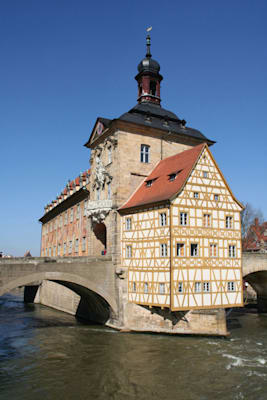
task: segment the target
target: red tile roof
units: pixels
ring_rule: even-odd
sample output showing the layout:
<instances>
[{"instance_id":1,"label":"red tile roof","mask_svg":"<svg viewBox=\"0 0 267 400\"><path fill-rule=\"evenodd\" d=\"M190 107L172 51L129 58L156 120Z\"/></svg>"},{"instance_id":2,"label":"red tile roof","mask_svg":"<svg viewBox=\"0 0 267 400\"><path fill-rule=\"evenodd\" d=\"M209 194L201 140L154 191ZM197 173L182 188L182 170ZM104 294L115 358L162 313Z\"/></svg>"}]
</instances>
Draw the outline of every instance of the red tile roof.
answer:
<instances>
[{"instance_id":1,"label":"red tile roof","mask_svg":"<svg viewBox=\"0 0 267 400\"><path fill-rule=\"evenodd\" d=\"M142 183L129 199L120 209L121 210L162 201L170 199L182 189L190 174L202 151L207 145L204 143L165 159L159 162L151 173ZM170 181L170 174L177 174L175 180ZM152 181L151 186L147 186L147 181Z\"/></svg>"}]
</instances>

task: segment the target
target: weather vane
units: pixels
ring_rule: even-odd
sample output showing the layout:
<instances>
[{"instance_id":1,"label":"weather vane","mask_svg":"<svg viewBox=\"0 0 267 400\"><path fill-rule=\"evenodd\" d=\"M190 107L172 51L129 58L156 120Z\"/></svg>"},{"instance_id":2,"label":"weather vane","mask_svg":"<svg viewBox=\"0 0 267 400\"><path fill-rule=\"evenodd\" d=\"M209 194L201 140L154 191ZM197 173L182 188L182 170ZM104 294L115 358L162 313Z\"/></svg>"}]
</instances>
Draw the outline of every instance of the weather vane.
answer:
<instances>
[{"instance_id":1,"label":"weather vane","mask_svg":"<svg viewBox=\"0 0 267 400\"><path fill-rule=\"evenodd\" d=\"M146 53L146 57L150 58L151 56L150 47L151 43L150 40L150 36L149 34L152 29L152 26L151 26L146 29L147 33L146 42L147 49Z\"/></svg>"}]
</instances>

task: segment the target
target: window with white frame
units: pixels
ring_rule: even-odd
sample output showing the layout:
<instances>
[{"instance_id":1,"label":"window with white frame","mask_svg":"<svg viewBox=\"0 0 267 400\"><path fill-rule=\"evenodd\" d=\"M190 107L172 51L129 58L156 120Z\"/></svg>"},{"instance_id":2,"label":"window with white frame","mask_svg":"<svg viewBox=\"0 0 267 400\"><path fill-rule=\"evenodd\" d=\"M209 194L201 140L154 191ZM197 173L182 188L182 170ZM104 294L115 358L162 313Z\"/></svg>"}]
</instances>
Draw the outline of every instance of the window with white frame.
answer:
<instances>
[{"instance_id":1,"label":"window with white frame","mask_svg":"<svg viewBox=\"0 0 267 400\"><path fill-rule=\"evenodd\" d=\"M83 237L82 240L82 251L84 252L86 249L86 237Z\"/></svg>"},{"instance_id":2,"label":"window with white frame","mask_svg":"<svg viewBox=\"0 0 267 400\"><path fill-rule=\"evenodd\" d=\"M132 256L132 246L131 245L127 245L126 248L126 258L131 258Z\"/></svg>"},{"instance_id":3,"label":"window with white frame","mask_svg":"<svg viewBox=\"0 0 267 400\"><path fill-rule=\"evenodd\" d=\"M132 288L133 292L136 292L136 282L133 282L132 284Z\"/></svg>"},{"instance_id":4,"label":"window with white frame","mask_svg":"<svg viewBox=\"0 0 267 400\"><path fill-rule=\"evenodd\" d=\"M178 282L178 293L182 293L183 291L183 282Z\"/></svg>"},{"instance_id":5,"label":"window with white frame","mask_svg":"<svg viewBox=\"0 0 267 400\"><path fill-rule=\"evenodd\" d=\"M80 217L80 204L77 205L76 214L76 219L78 220Z\"/></svg>"},{"instance_id":6,"label":"window with white frame","mask_svg":"<svg viewBox=\"0 0 267 400\"><path fill-rule=\"evenodd\" d=\"M72 252L72 241L69 241L69 247L68 251L69 249L69 254L73 253Z\"/></svg>"},{"instance_id":7,"label":"window with white frame","mask_svg":"<svg viewBox=\"0 0 267 400\"><path fill-rule=\"evenodd\" d=\"M188 214L185 212L180 212L180 225L186 226L187 224L188 226Z\"/></svg>"},{"instance_id":8,"label":"window with white frame","mask_svg":"<svg viewBox=\"0 0 267 400\"><path fill-rule=\"evenodd\" d=\"M129 216L127 219L126 217L126 230L131 230L132 228L132 220Z\"/></svg>"},{"instance_id":9,"label":"window with white frame","mask_svg":"<svg viewBox=\"0 0 267 400\"><path fill-rule=\"evenodd\" d=\"M150 146L143 144L141 146L140 157L140 161L143 163L149 163L150 161Z\"/></svg>"},{"instance_id":10,"label":"window with white frame","mask_svg":"<svg viewBox=\"0 0 267 400\"><path fill-rule=\"evenodd\" d=\"M112 161L112 147L108 147L108 163L109 165Z\"/></svg>"},{"instance_id":11,"label":"window with white frame","mask_svg":"<svg viewBox=\"0 0 267 400\"><path fill-rule=\"evenodd\" d=\"M210 227L211 225L211 215L209 214L204 214L203 217L203 223L204 227Z\"/></svg>"},{"instance_id":12,"label":"window with white frame","mask_svg":"<svg viewBox=\"0 0 267 400\"><path fill-rule=\"evenodd\" d=\"M167 257L168 254L167 249L167 243L161 243L160 246L160 253L161 257Z\"/></svg>"},{"instance_id":13,"label":"window with white frame","mask_svg":"<svg viewBox=\"0 0 267 400\"><path fill-rule=\"evenodd\" d=\"M198 255L198 244L194 243L191 243L190 249L191 247L191 251L190 253L192 257L197 257Z\"/></svg>"},{"instance_id":14,"label":"window with white frame","mask_svg":"<svg viewBox=\"0 0 267 400\"><path fill-rule=\"evenodd\" d=\"M70 222L73 222L73 208L71 208L70 213Z\"/></svg>"},{"instance_id":15,"label":"window with white frame","mask_svg":"<svg viewBox=\"0 0 267 400\"><path fill-rule=\"evenodd\" d=\"M194 192L194 198L197 199L199 198L199 192Z\"/></svg>"},{"instance_id":16,"label":"window with white frame","mask_svg":"<svg viewBox=\"0 0 267 400\"><path fill-rule=\"evenodd\" d=\"M230 291L235 291L235 282L234 281L230 281L228 282L227 283L227 290Z\"/></svg>"},{"instance_id":17,"label":"window with white frame","mask_svg":"<svg viewBox=\"0 0 267 400\"><path fill-rule=\"evenodd\" d=\"M148 293L148 283L146 282L144 282L144 293Z\"/></svg>"},{"instance_id":18,"label":"window with white frame","mask_svg":"<svg viewBox=\"0 0 267 400\"><path fill-rule=\"evenodd\" d=\"M218 194L214 194L214 200L217 201L219 200L219 195Z\"/></svg>"},{"instance_id":19,"label":"window with white frame","mask_svg":"<svg viewBox=\"0 0 267 400\"><path fill-rule=\"evenodd\" d=\"M195 282L194 289L195 287L195 292L197 293L201 292L201 285L202 287L201 282Z\"/></svg>"},{"instance_id":20,"label":"window with white frame","mask_svg":"<svg viewBox=\"0 0 267 400\"><path fill-rule=\"evenodd\" d=\"M203 171L203 177L206 178L208 177L208 172L207 171Z\"/></svg>"},{"instance_id":21,"label":"window with white frame","mask_svg":"<svg viewBox=\"0 0 267 400\"><path fill-rule=\"evenodd\" d=\"M78 237L75 241L75 253L78 253L79 249L79 241Z\"/></svg>"},{"instance_id":22,"label":"window with white frame","mask_svg":"<svg viewBox=\"0 0 267 400\"><path fill-rule=\"evenodd\" d=\"M235 258L236 256L236 246L234 245L229 245L229 257L231 258Z\"/></svg>"},{"instance_id":23,"label":"window with white frame","mask_svg":"<svg viewBox=\"0 0 267 400\"><path fill-rule=\"evenodd\" d=\"M203 282L203 292L210 292L210 282Z\"/></svg>"},{"instance_id":24,"label":"window with white frame","mask_svg":"<svg viewBox=\"0 0 267 400\"><path fill-rule=\"evenodd\" d=\"M226 228L228 229L232 229L233 225L233 220L232 216L226 216L225 223Z\"/></svg>"},{"instance_id":25,"label":"window with white frame","mask_svg":"<svg viewBox=\"0 0 267 400\"><path fill-rule=\"evenodd\" d=\"M164 213L160 213L160 226L166 226L167 222L167 216L165 212Z\"/></svg>"},{"instance_id":26,"label":"window with white frame","mask_svg":"<svg viewBox=\"0 0 267 400\"><path fill-rule=\"evenodd\" d=\"M177 243L177 255L178 257L182 257L185 256L185 247L184 243Z\"/></svg>"},{"instance_id":27,"label":"window with white frame","mask_svg":"<svg viewBox=\"0 0 267 400\"><path fill-rule=\"evenodd\" d=\"M217 244L210 244L210 257L217 257Z\"/></svg>"},{"instance_id":28,"label":"window with white frame","mask_svg":"<svg viewBox=\"0 0 267 400\"><path fill-rule=\"evenodd\" d=\"M159 293L161 294L165 294L165 283L159 283Z\"/></svg>"}]
</instances>

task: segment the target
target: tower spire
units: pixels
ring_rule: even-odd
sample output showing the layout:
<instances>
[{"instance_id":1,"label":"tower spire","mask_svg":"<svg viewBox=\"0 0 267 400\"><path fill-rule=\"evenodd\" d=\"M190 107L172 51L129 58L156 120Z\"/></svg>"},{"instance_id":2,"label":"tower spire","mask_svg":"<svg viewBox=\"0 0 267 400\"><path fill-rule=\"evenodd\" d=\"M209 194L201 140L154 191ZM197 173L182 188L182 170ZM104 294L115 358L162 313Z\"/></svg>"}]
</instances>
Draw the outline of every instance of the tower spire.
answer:
<instances>
[{"instance_id":1,"label":"tower spire","mask_svg":"<svg viewBox=\"0 0 267 400\"><path fill-rule=\"evenodd\" d=\"M163 78L160 74L160 66L158 62L152 59L150 48L151 44L150 32L152 29L152 25L146 29L147 33L146 40L146 55L144 59L139 63L138 68L138 73L135 78L138 83L138 103L151 103L159 105L161 101L160 96L160 83Z\"/></svg>"}]
</instances>

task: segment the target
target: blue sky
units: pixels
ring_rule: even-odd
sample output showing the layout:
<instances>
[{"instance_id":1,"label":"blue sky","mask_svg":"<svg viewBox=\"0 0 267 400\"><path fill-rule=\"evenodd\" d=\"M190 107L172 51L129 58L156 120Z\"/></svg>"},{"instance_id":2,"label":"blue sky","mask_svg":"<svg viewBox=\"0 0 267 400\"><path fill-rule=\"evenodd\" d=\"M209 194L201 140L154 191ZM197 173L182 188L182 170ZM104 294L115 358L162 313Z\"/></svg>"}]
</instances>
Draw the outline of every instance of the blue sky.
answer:
<instances>
[{"instance_id":1,"label":"blue sky","mask_svg":"<svg viewBox=\"0 0 267 400\"><path fill-rule=\"evenodd\" d=\"M87 140L97 117L117 118L136 104L137 89L134 77L137 72L137 65L145 54L145 28L152 25L152 56L161 64L162 82L162 106L174 112L190 126L200 130L209 138L218 142L211 149L232 190L238 199L260 209L267 219L267 45L267 1L230 0L218 1L211 0L163 1L108 1L94 2L78 0L74 1L8 0L0 2L0 99L1 169L0 250L18 256L23 255L28 248L35 255L39 255L40 241L40 224L38 220L43 214L43 207L60 193L67 181L89 167L89 152L83 145Z\"/></svg>"}]
</instances>

